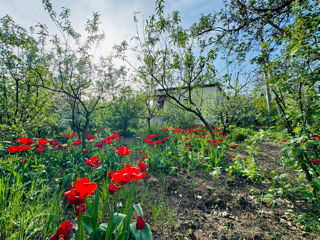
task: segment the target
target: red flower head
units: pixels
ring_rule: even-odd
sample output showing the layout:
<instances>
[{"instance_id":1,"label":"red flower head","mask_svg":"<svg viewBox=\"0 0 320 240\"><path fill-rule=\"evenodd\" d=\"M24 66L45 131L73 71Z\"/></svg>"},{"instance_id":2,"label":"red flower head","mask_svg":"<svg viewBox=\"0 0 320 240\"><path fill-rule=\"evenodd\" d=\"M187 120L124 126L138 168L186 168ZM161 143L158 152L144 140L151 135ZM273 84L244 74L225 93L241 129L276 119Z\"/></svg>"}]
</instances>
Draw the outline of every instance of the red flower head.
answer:
<instances>
[{"instance_id":1,"label":"red flower head","mask_svg":"<svg viewBox=\"0 0 320 240\"><path fill-rule=\"evenodd\" d=\"M139 162L138 164L140 169L142 170L140 171L146 171L147 170L147 166L144 162Z\"/></svg>"},{"instance_id":2,"label":"red flower head","mask_svg":"<svg viewBox=\"0 0 320 240\"><path fill-rule=\"evenodd\" d=\"M119 142L120 138L116 138L115 141Z\"/></svg>"},{"instance_id":3,"label":"red flower head","mask_svg":"<svg viewBox=\"0 0 320 240\"><path fill-rule=\"evenodd\" d=\"M224 140L219 138L218 140L219 142L223 142Z\"/></svg>"},{"instance_id":4,"label":"red flower head","mask_svg":"<svg viewBox=\"0 0 320 240\"><path fill-rule=\"evenodd\" d=\"M208 147L206 147L206 150L210 150L210 148Z\"/></svg>"},{"instance_id":5,"label":"red flower head","mask_svg":"<svg viewBox=\"0 0 320 240\"><path fill-rule=\"evenodd\" d=\"M68 196L68 202L71 206L71 204L75 204L79 205L85 202L86 197L94 193L98 185L95 183L90 183L88 178L83 178L78 180L77 179L75 186L76 187L74 190L74 184L72 181L70 188L72 189L71 190L64 193L64 195Z\"/></svg>"},{"instance_id":6,"label":"red flower head","mask_svg":"<svg viewBox=\"0 0 320 240\"><path fill-rule=\"evenodd\" d=\"M131 181L136 181L142 179L146 177L146 174L144 173L140 173L140 168L133 167L132 168L130 164L125 165L125 169L118 170L116 173L112 174L112 178L111 180L119 184L120 185L124 185Z\"/></svg>"},{"instance_id":7,"label":"red flower head","mask_svg":"<svg viewBox=\"0 0 320 240\"><path fill-rule=\"evenodd\" d=\"M237 149L238 147L238 145L231 145L230 147L233 149Z\"/></svg>"},{"instance_id":8,"label":"red flower head","mask_svg":"<svg viewBox=\"0 0 320 240\"><path fill-rule=\"evenodd\" d=\"M111 179L113 174L116 172L112 171L108 171L107 175L109 180L110 179Z\"/></svg>"},{"instance_id":9,"label":"red flower head","mask_svg":"<svg viewBox=\"0 0 320 240\"><path fill-rule=\"evenodd\" d=\"M164 141L169 141L169 138L168 137L164 137Z\"/></svg>"},{"instance_id":10,"label":"red flower head","mask_svg":"<svg viewBox=\"0 0 320 240\"><path fill-rule=\"evenodd\" d=\"M22 162L25 164L27 162L26 158L25 160L24 158Z\"/></svg>"},{"instance_id":11,"label":"red flower head","mask_svg":"<svg viewBox=\"0 0 320 240\"><path fill-rule=\"evenodd\" d=\"M280 142L287 142L287 140L283 140Z\"/></svg>"},{"instance_id":12,"label":"red flower head","mask_svg":"<svg viewBox=\"0 0 320 240\"><path fill-rule=\"evenodd\" d=\"M62 144L58 144L58 147L61 148L63 147Z\"/></svg>"},{"instance_id":13,"label":"red flower head","mask_svg":"<svg viewBox=\"0 0 320 240\"><path fill-rule=\"evenodd\" d=\"M18 140L21 144L28 145L35 143L31 140L31 138L26 138L28 137L22 138L24 137L19 137Z\"/></svg>"},{"instance_id":14,"label":"red flower head","mask_svg":"<svg viewBox=\"0 0 320 240\"><path fill-rule=\"evenodd\" d=\"M114 173L113 175L112 173L112 178L110 179L120 185L124 185L128 183L131 180L129 175L127 173L123 174L118 173Z\"/></svg>"},{"instance_id":15,"label":"red flower head","mask_svg":"<svg viewBox=\"0 0 320 240\"><path fill-rule=\"evenodd\" d=\"M81 139L79 139L75 141L74 144L74 145L78 145L77 146L81 144Z\"/></svg>"},{"instance_id":16,"label":"red flower head","mask_svg":"<svg viewBox=\"0 0 320 240\"><path fill-rule=\"evenodd\" d=\"M91 157L90 159L86 158L85 157L86 162L83 164L85 164L92 167L96 167L100 165L101 163L98 158L99 157Z\"/></svg>"},{"instance_id":17,"label":"red flower head","mask_svg":"<svg viewBox=\"0 0 320 240\"><path fill-rule=\"evenodd\" d=\"M86 210L86 206L84 202L82 205L81 203L81 213L84 213ZM80 206L76 206L76 208L74 212L75 215L78 216L79 216L79 214Z\"/></svg>"},{"instance_id":18,"label":"red flower head","mask_svg":"<svg viewBox=\"0 0 320 240\"><path fill-rule=\"evenodd\" d=\"M43 147L39 147L41 148L37 148L37 152L39 152L40 153L44 151L46 149Z\"/></svg>"},{"instance_id":19,"label":"red flower head","mask_svg":"<svg viewBox=\"0 0 320 240\"><path fill-rule=\"evenodd\" d=\"M107 144L112 144L112 142L111 138L107 137L109 138L103 139L102 140L103 142Z\"/></svg>"},{"instance_id":20,"label":"red flower head","mask_svg":"<svg viewBox=\"0 0 320 240\"><path fill-rule=\"evenodd\" d=\"M98 143L94 146L99 147L103 147L105 145L102 143Z\"/></svg>"},{"instance_id":21,"label":"red flower head","mask_svg":"<svg viewBox=\"0 0 320 240\"><path fill-rule=\"evenodd\" d=\"M54 140L49 143L53 146L59 145L58 144L58 142Z\"/></svg>"},{"instance_id":22,"label":"red flower head","mask_svg":"<svg viewBox=\"0 0 320 240\"><path fill-rule=\"evenodd\" d=\"M120 146L117 150L114 151L119 155L125 156L130 154L131 153L131 149L130 151L127 146L126 149L124 146Z\"/></svg>"},{"instance_id":23,"label":"red flower head","mask_svg":"<svg viewBox=\"0 0 320 240\"><path fill-rule=\"evenodd\" d=\"M139 150L139 154L142 154L144 152L140 151Z\"/></svg>"},{"instance_id":24,"label":"red flower head","mask_svg":"<svg viewBox=\"0 0 320 240\"><path fill-rule=\"evenodd\" d=\"M136 228L138 230L142 230L144 229L146 224L145 219L140 216L137 217Z\"/></svg>"},{"instance_id":25,"label":"red flower head","mask_svg":"<svg viewBox=\"0 0 320 240\"><path fill-rule=\"evenodd\" d=\"M318 161L314 159L309 159L315 164L320 164L320 160L318 160Z\"/></svg>"},{"instance_id":26,"label":"red flower head","mask_svg":"<svg viewBox=\"0 0 320 240\"><path fill-rule=\"evenodd\" d=\"M90 134L91 135L89 135L85 138L88 140L95 139L95 137L94 136Z\"/></svg>"},{"instance_id":27,"label":"red flower head","mask_svg":"<svg viewBox=\"0 0 320 240\"><path fill-rule=\"evenodd\" d=\"M39 144L41 145L45 145L50 142L46 139L38 139Z\"/></svg>"},{"instance_id":28,"label":"red flower head","mask_svg":"<svg viewBox=\"0 0 320 240\"><path fill-rule=\"evenodd\" d=\"M86 149L84 149L83 152L85 154L87 154L89 151Z\"/></svg>"},{"instance_id":29,"label":"red flower head","mask_svg":"<svg viewBox=\"0 0 320 240\"><path fill-rule=\"evenodd\" d=\"M119 132L119 130L115 131L116 134L120 133Z\"/></svg>"},{"instance_id":30,"label":"red flower head","mask_svg":"<svg viewBox=\"0 0 320 240\"><path fill-rule=\"evenodd\" d=\"M188 149L191 153L193 149L192 148L188 148Z\"/></svg>"},{"instance_id":31,"label":"red flower head","mask_svg":"<svg viewBox=\"0 0 320 240\"><path fill-rule=\"evenodd\" d=\"M157 140L156 143L158 145L160 145L162 142L162 140Z\"/></svg>"},{"instance_id":32,"label":"red flower head","mask_svg":"<svg viewBox=\"0 0 320 240\"><path fill-rule=\"evenodd\" d=\"M112 195L117 192L120 188L121 187L119 187L113 183L111 182L108 188L108 192Z\"/></svg>"},{"instance_id":33,"label":"red flower head","mask_svg":"<svg viewBox=\"0 0 320 240\"><path fill-rule=\"evenodd\" d=\"M184 144L185 146L189 146L190 144L190 142L185 142Z\"/></svg>"},{"instance_id":34,"label":"red flower head","mask_svg":"<svg viewBox=\"0 0 320 240\"><path fill-rule=\"evenodd\" d=\"M69 134L68 134L64 137L69 138L73 137Z\"/></svg>"},{"instance_id":35,"label":"red flower head","mask_svg":"<svg viewBox=\"0 0 320 240\"><path fill-rule=\"evenodd\" d=\"M28 150L32 148L28 145L24 145L26 146L22 146L25 148L22 150Z\"/></svg>"},{"instance_id":36,"label":"red flower head","mask_svg":"<svg viewBox=\"0 0 320 240\"><path fill-rule=\"evenodd\" d=\"M315 134L313 134L312 137L314 140L320 140L320 136Z\"/></svg>"},{"instance_id":37,"label":"red flower head","mask_svg":"<svg viewBox=\"0 0 320 240\"><path fill-rule=\"evenodd\" d=\"M58 229L49 239L50 240L67 240L68 238L73 225L71 222L67 221L66 221L62 223Z\"/></svg>"},{"instance_id":38,"label":"red flower head","mask_svg":"<svg viewBox=\"0 0 320 240\"><path fill-rule=\"evenodd\" d=\"M74 149L70 149L70 152L74 152Z\"/></svg>"}]
</instances>

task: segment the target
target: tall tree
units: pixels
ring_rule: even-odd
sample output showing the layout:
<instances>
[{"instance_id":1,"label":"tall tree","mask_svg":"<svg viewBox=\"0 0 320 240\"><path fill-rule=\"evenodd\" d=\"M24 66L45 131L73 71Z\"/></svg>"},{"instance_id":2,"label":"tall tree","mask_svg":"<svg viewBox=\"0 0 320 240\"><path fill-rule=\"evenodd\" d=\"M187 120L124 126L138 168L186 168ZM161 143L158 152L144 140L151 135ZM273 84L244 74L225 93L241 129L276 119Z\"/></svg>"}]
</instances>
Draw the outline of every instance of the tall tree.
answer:
<instances>
[{"instance_id":1,"label":"tall tree","mask_svg":"<svg viewBox=\"0 0 320 240\"><path fill-rule=\"evenodd\" d=\"M151 16L146 22L145 31L144 35L135 35L138 45L133 49L137 55L137 59L141 65L138 67L133 66L139 75L144 75L150 77L159 90L163 91L167 97L171 99L174 104L183 109L196 115L199 120L203 123L212 135L212 127L209 121L203 116L203 110L204 94L201 94L204 90L203 86L208 85L219 87L214 81L215 71L213 64L215 57L215 51L206 51L206 49L201 49L196 40L192 35L190 29L184 29L181 25L181 20L178 12L174 12L166 17L164 15L164 2L160 0L156 2L156 14ZM127 43L123 43L118 49L120 53L125 51L128 47ZM203 96L203 98L197 98L194 96Z\"/></svg>"},{"instance_id":2,"label":"tall tree","mask_svg":"<svg viewBox=\"0 0 320 240\"><path fill-rule=\"evenodd\" d=\"M40 80L33 75L32 66L39 68L44 65L38 60L41 58L40 43L40 39L35 38L31 32L16 24L11 17L7 16L0 19L0 100L0 123L2 132L1 138L13 137L16 133L24 135L34 133L42 128L55 121L53 112L50 113L53 97L51 92L41 90L37 85Z\"/></svg>"},{"instance_id":3,"label":"tall tree","mask_svg":"<svg viewBox=\"0 0 320 240\"><path fill-rule=\"evenodd\" d=\"M101 57L97 62L92 54L94 49L104 37L104 33L99 29L99 14L94 13L92 19L87 20L85 31L87 35L83 41L81 35L72 28L69 18L71 12L65 8L58 17L53 10L50 2L45 1L45 7L49 12L52 19L60 29L62 36L53 35L51 39L52 49L47 54L47 64L48 74L45 75L35 67L33 70L41 80L41 87L60 94L65 98L70 108L71 114L71 128L75 131L81 134L82 146L84 149L86 138L86 130L88 129L93 112L109 106L108 104L100 104L98 103L110 101L117 92L120 85L119 81L125 73L123 66L117 69L112 62L112 58L105 58Z\"/></svg>"}]
</instances>

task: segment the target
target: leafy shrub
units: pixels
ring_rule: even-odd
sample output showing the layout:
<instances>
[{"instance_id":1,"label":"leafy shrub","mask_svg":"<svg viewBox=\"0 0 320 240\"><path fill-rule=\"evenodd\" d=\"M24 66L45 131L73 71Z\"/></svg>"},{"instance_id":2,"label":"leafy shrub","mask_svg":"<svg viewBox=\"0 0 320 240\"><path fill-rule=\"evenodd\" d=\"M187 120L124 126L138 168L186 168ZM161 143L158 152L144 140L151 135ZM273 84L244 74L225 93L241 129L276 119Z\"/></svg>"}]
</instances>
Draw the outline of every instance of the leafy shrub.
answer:
<instances>
[{"instance_id":1,"label":"leafy shrub","mask_svg":"<svg viewBox=\"0 0 320 240\"><path fill-rule=\"evenodd\" d=\"M231 133L231 138L233 142L242 142L247 139L254 134L254 131L252 129L244 128L234 128Z\"/></svg>"}]
</instances>

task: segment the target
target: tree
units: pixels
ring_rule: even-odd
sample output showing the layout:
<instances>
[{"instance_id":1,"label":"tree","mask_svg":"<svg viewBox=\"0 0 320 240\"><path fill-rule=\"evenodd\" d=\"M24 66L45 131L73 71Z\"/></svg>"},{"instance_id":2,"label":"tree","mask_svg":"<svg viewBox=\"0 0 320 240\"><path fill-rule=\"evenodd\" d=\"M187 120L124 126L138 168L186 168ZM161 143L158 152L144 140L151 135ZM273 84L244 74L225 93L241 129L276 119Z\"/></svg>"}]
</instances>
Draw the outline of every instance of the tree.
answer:
<instances>
[{"instance_id":1,"label":"tree","mask_svg":"<svg viewBox=\"0 0 320 240\"><path fill-rule=\"evenodd\" d=\"M38 86L39 80L33 73L32 67L36 67L40 69L43 65L42 62L38 61L41 56L40 45L40 40L33 37L31 32L16 24L8 15L0 19L0 110L0 122L2 133L6 133L0 138L11 138L17 135L25 135L37 132L38 130L39 134L41 128L55 122L57 116L52 109L52 102L54 98L53 94L47 91L44 91Z\"/></svg>"},{"instance_id":2,"label":"tree","mask_svg":"<svg viewBox=\"0 0 320 240\"><path fill-rule=\"evenodd\" d=\"M163 8L164 8L163 1L156 1L156 15L151 16L146 22L145 33L143 36L136 35L135 38L138 42L137 46L133 49L137 55L137 59L141 65L138 67L134 67L138 74L150 77L157 87L163 91L167 97L171 99L173 103L183 109L196 115L199 120L204 124L212 135L213 129L209 122L205 118L203 114L202 104L205 99L200 97L196 102L195 95L200 96L203 91L203 85L210 85L218 87L220 85L214 82L215 70L213 66L215 55L214 51L206 51L206 49L200 49L198 43L191 33L190 29L184 29L180 24L181 20L177 11L165 18ZM128 47L127 43L123 43L118 49L119 53L123 53Z\"/></svg>"},{"instance_id":3,"label":"tree","mask_svg":"<svg viewBox=\"0 0 320 240\"><path fill-rule=\"evenodd\" d=\"M89 126L92 114L99 109L108 107L108 104L99 105L99 103L105 103L111 100L118 91L119 85L115 83L123 76L125 72L123 67L116 69L112 62L112 58L106 58L100 57L99 61L95 61L92 51L104 37L104 33L99 28L99 15L94 12L93 18L88 20L85 29L87 36L85 40L81 41L81 35L73 29L69 20L70 11L66 8L58 17L52 9L50 2L45 1L45 6L53 20L59 28L62 34L62 39L57 35L53 35L51 40L52 48L46 55L46 66L47 72L45 74L37 68L32 69L41 81L41 87L48 90L58 93L65 99L69 106L71 111L71 128L80 135L81 133L82 147L85 148L86 132Z\"/></svg>"},{"instance_id":4,"label":"tree","mask_svg":"<svg viewBox=\"0 0 320 240\"><path fill-rule=\"evenodd\" d=\"M113 103L106 109L99 112L96 117L96 123L102 127L107 127L116 130L121 130L121 134L124 136L130 135L129 128L134 129L138 127L139 121L143 115L144 106L141 97L132 90L128 88L128 89L122 91L120 95L114 99Z\"/></svg>"},{"instance_id":5,"label":"tree","mask_svg":"<svg viewBox=\"0 0 320 240\"><path fill-rule=\"evenodd\" d=\"M194 27L195 35L202 36L214 31L219 33L216 38L210 36L204 45L224 42L227 51L237 53L240 59L244 60L245 53L254 51L254 45L260 46L260 55L254 59L260 65L263 72L276 101L280 114L279 119L292 138L291 149L287 149L292 159L296 159L293 166L304 171L307 179L312 186L315 199L319 197L320 184L319 171L310 160L320 151L316 144L312 144L312 136L315 132L312 123L320 113L319 94L320 53L319 48L320 1L304 0L260 0L254 1L230 0L219 14L203 16ZM222 20L222 26L218 24L218 20ZM310 140L305 143L305 139Z\"/></svg>"}]
</instances>

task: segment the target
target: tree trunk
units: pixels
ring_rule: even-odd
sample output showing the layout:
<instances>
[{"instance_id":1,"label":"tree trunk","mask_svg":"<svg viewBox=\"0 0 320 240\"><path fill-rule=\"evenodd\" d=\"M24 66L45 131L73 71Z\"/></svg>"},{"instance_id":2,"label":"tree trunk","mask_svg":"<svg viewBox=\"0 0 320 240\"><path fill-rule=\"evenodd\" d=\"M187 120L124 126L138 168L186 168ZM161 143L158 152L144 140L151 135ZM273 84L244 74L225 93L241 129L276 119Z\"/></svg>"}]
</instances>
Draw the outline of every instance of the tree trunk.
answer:
<instances>
[{"instance_id":1,"label":"tree trunk","mask_svg":"<svg viewBox=\"0 0 320 240\"><path fill-rule=\"evenodd\" d=\"M151 119L149 118L147 118L148 129L149 133L151 129Z\"/></svg>"},{"instance_id":2,"label":"tree trunk","mask_svg":"<svg viewBox=\"0 0 320 240\"><path fill-rule=\"evenodd\" d=\"M267 104L268 112L270 112L272 107L271 100L270 82L270 80L271 76L270 71L268 68L269 58L268 53L264 46L263 47L264 41L262 33L261 31L259 37L260 43L260 47L261 53L263 60L263 75L265 86L265 91Z\"/></svg>"},{"instance_id":3,"label":"tree trunk","mask_svg":"<svg viewBox=\"0 0 320 240\"><path fill-rule=\"evenodd\" d=\"M82 149L85 149L86 145L86 133L84 129L81 133L81 143Z\"/></svg>"}]
</instances>

